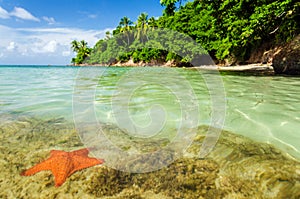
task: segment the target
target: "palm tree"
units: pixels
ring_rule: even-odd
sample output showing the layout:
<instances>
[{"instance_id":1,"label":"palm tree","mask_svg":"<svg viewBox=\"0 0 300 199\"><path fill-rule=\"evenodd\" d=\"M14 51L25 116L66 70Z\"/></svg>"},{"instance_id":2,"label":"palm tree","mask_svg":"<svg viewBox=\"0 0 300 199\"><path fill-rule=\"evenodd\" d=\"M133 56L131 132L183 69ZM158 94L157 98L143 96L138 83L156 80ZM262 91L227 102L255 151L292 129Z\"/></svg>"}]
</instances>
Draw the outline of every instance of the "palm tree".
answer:
<instances>
[{"instance_id":1,"label":"palm tree","mask_svg":"<svg viewBox=\"0 0 300 199\"><path fill-rule=\"evenodd\" d=\"M160 3L161 5L166 7L164 11L164 13L166 16L170 16L174 15L175 9L176 9L176 5L175 4L180 0L160 0ZM181 3L181 0L180 1Z\"/></svg>"},{"instance_id":2,"label":"palm tree","mask_svg":"<svg viewBox=\"0 0 300 199\"><path fill-rule=\"evenodd\" d=\"M87 48L87 42L83 40L82 39L79 43L80 50L81 49Z\"/></svg>"},{"instance_id":3,"label":"palm tree","mask_svg":"<svg viewBox=\"0 0 300 199\"><path fill-rule=\"evenodd\" d=\"M121 20L119 24L120 28L120 31L125 33L127 37L127 43L129 46L130 42L129 31L130 31L132 27L131 26L133 23L129 18L125 16L126 17L121 18Z\"/></svg>"},{"instance_id":4,"label":"palm tree","mask_svg":"<svg viewBox=\"0 0 300 199\"><path fill-rule=\"evenodd\" d=\"M146 13L141 13L139 17L138 16L137 25L137 38L142 40L143 42L144 38L143 36L146 35L147 30L148 26L148 14Z\"/></svg>"},{"instance_id":5,"label":"palm tree","mask_svg":"<svg viewBox=\"0 0 300 199\"><path fill-rule=\"evenodd\" d=\"M126 17L121 18L121 20L119 24L122 28L121 27L121 32L126 32L130 30L131 28L131 26L133 23L129 18L125 16Z\"/></svg>"},{"instance_id":6,"label":"palm tree","mask_svg":"<svg viewBox=\"0 0 300 199\"><path fill-rule=\"evenodd\" d=\"M72 59L72 63L77 64L82 64L85 59L90 56L90 54L92 49L88 47L88 45L86 41L82 40L80 42L75 40L74 39L71 43L71 47L73 51L77 53L76 58L74 58Z\"/></svg>"},{"instance_id":7,"label":"palm tree","mask_svg":"<svg viewBox=\"0 0 300 199\"><path fill-rule=\"evenodd\" d=\"M80 48L79 47L79 42L77 40L73 40L71 43L72 46L71 47L74 52L78 52Z\"/></svg>"},{"instance_id":8,"label":"palm tree","mask_svg":"<svg viewBox=\"0 0 300 199\"><path fill-rule=\"evenodd\" d=\"M90 55L91 50L92 49L88 47L88 43L86 41L82 40L80 42L80 51L85 59L87 57Z\"/></svg>"},{"instance_id":9,"label":"palm tree","mask_svg":"<svg viewBox=\"0 0 300 199\"><path fill-rule=\"evenodd\" d=\"M157 26L156 23L157 23L155 18L154 17L150 17L152 18L149 18L148 23L149 27L152 27L153 29Z\"/></svg>"},{"instance_id":10,"label":"palm tree","mask_svg":"<svg viewBox=\"0 0 300 199\"><path fill-rule=\"evenodd\" d=\"M139 17L138 18L138 22L137 20L138 24L138 28L146 28L148 24L148 14L146 13L141 13Z\"/></svg>"}]
</instances>

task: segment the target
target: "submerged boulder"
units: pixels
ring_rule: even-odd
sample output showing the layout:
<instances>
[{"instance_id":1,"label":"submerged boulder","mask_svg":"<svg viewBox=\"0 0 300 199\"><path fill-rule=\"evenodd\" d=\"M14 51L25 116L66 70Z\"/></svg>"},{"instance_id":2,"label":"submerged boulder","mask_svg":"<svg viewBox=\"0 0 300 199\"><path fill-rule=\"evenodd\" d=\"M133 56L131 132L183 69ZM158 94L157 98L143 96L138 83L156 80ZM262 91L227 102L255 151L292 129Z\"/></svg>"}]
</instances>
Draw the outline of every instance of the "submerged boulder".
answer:
<instances>
[{"instance_id":1,"label":"submerged boulder","mask_svg":"<svg viewBox=\"0 0 300 199\"><path fill-rule=\"evenodd\" d=\"M272 65L276 74L281 74L296 75L300 75L300 35L297 35L291 42L286 45L276 53L275 57L274 57Z\"/></svg>"}]
</instances>

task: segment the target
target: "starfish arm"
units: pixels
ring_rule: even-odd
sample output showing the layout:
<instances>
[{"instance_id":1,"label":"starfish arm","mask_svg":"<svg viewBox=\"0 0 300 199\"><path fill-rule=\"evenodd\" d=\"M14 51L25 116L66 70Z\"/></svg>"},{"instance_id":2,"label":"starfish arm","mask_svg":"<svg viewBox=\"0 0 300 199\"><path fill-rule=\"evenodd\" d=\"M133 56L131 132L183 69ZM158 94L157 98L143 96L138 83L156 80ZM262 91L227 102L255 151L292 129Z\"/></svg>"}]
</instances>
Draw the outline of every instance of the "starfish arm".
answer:
<instances>
[{"instance_id":1,"label":"starfish arm","mask_svg":"<svg viewBox=\"0 0 300 199\"><path fill-rule=\"evenodd\" d=\"M66 166L65 168L53 169L52 168L52 173L54 177L55 185L55 187L58 187L62 185L66 180L69 175L69 172Z\"/></svg>"},{"instance_id":2,"label":"starfish arm","mask_svg":"<svg viewBox=\"0 0 300 199\"><path fill-rule=\"evenodd\" d=\"M80 170L97 165L104 163L104 160L102 159L92 158L88 157L76 156L77 157L73 159L73 163L74 167L72 168L74 168L70 173L70 175L79 170Z\"/></svg>"},{"instance_id":3,"label":"starfish arm","mask_svg":"<svg viewBox=\"0 0 300 199\"><path fill-rule=\"evenodd\" d=\"M59 150L51 150L50 152L51 156L58 156L62 155L67 154L67 152Z\"/></svg>"},{"instance_id":4,"label":"starfish arm","mask_svg":"<svg viewBox=\"0 0 300 199\"><path fill-rule=\"evenodd\" d=\"M23 176L29 176L34 174L43 170L51 170L51 164L50 166L51 159L48 159L32 167L27 170L24 171L20 174Z\"/></svg>"},{"instance_id":5,"label":"starfish arm","mask_svg":"<svg viewBox=\"0 0 300 199\"><path fill-rule=\"evenodd\" d=\"M69 175L70 171L72 168L72 164L71 157L67 155L68 156L62 156L54 157L53 160L53 166L51 167L51 171L54 177L55 185L57 187L62 185L66 180Z\"/></svg>"},{"instance_id":6,"label":"starfish arm","mask_svg":"<svg viewBox=\"0 0 300 199\"><path fill-rule=\"evenodd\" d=\"M73 155L83 156L87 156L89 154L89 150L86 148L78 150L75 151L72 151L70 155L74 156Z\"/></svg>"}]
</instances>

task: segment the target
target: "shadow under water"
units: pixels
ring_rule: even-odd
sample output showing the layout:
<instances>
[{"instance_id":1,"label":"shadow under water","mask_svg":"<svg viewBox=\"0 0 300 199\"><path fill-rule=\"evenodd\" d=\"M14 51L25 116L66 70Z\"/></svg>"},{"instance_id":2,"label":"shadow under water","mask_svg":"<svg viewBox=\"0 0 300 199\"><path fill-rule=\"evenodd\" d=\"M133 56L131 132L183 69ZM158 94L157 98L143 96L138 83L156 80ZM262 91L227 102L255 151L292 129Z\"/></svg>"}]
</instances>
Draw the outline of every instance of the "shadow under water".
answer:
<instances>
[{"instance_id":1,"label":"shadow under water","mask_svg":"<svg viewBox=\"0 0 300 199\"><path fill-rule=\"evenodd\" d=\"M187 150L182 158L177 159L171 164L159 170L147 173L132 173L124 172L110 168L104 164L73 173L61 187L55 188L51 171L43 171L29 177L20 176L20 172L47 158L50 150L55 149L70 151L84 147L73 125L61 118L48 120L44 120L28 117L15 117L11 115L2 115L0 126L0 167L1 171L0 178L0 198L126 198L230 198L300 198L300 163L269 144L256 142L242 136L236 135L227 131L223 131L218 143L211 153L204 159L196 158L208 128L207 126L200 126L192 144ZM117 142L120 148L127 149L126 142ZM165 146L169 143L162 139L161 145Z\"/></svg>"}]
</instances>

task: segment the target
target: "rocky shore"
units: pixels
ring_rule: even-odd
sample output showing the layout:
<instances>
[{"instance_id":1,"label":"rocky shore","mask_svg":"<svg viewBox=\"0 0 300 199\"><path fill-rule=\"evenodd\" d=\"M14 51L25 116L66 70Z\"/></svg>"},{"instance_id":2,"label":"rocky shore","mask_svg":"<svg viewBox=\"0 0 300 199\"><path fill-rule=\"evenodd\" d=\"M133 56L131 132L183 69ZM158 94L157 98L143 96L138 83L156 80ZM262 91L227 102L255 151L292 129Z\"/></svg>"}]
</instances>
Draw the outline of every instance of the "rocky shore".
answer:
<instances>
[{"instance_id":1,"label":"rocky shore","mask_svg":"<svg viewBox=\"0 0 300 199\"><path fill-rule=\"evenodd\" d=\"M271 64L266 64L254 63L256 64L238 65L233 66L215 65L208 65L192 67L184 67L184 68L204 70L216 70L222 72L246 72L253 73L274 74L274 70ZM175 67L177 66L170 62L168 62L164 64L154 63L148 64L150 63L134 63L131 61L123 63L118 63L110 65L99 64L91 65L83 64L79 66L86 66L105 67Z\"/></svg>"},{"instance_id":2,"label":"rocky shore","mask_svg":"<svg viewBox=\"0 0 300 199\"><path fill-rule=\"evenodd\" d=\"M273 62L273 66L276 74L281 74L296 75L300 75L300 35L299 35L296 37L290 42L285 45L280 49L278 51L274 57Z\"/></svg>"},{"instance_id":3,"label":"rocky shore","mask_svg":"<svg viewBox=\"0 0 300 199\"><path fill-rule=\"evenodd\" d=\"M144 67L148 66L153 67L181 67L203 69L208 70L231 71L235 71L239 72L243 71L250 72L262 72L278 74L296 75L300 75L300 34L293 39L293 40L286 44L278 46L272 46L271 48L272 44L265 44L260 48L251 53L250 58L243 64L235 64L225 61L219 64L212 65L194 66L185 66L184 64L180 64L173 61L164 62L153 60L150 63L140 62L135 63L132 59L126 62L118 62L110 64L95 64L91 65L87 64L81 64L78 66L92 66L121 67Z\"/></svg>"}]
</instances>

